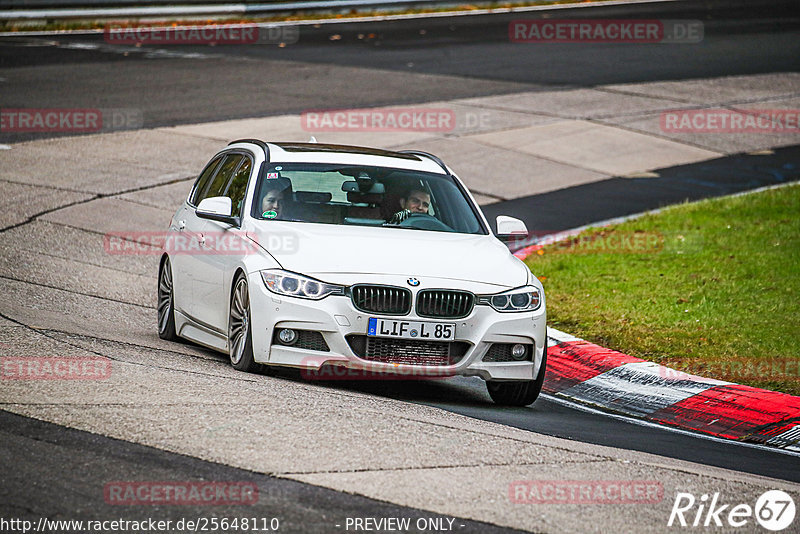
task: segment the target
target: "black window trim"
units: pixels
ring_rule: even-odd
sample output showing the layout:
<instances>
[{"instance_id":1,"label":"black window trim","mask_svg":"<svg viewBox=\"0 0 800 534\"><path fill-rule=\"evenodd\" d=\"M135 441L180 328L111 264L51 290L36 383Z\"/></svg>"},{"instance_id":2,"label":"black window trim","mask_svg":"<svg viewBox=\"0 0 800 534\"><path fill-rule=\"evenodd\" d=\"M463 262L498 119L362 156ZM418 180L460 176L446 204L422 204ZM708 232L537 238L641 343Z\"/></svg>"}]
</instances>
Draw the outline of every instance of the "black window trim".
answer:
<instances>
[{"instance_id":1,"label":"black window trim","mask_svg":"<svg viewBox=\"0 0 800 534\"><path fill-rule=\"evenodd\" d=\"M255 156L251 151L244 149L236 149L229 152L232 153L240 153L250 160L251 164L251 169L247 180L247 184L245 185L244 196L239 212L236 216L240 222L236 227L240 227L244 212L244 208L247 198L247 191L251 180L255 172ZM231 181L228 183L224 193L226 197L232 181L246 160L243 158L231 176Z\"/></svg>"},{"instance_id":2,"label":"black window trim","mask_svg":"<svg viewBox=\"0 0 800 534\"><path fill-rule=\"evenodd\" d=\"M216 154L209 162L209 164L215 159L220 156L222 156L211 178L212 183L220 169L222 163L228 155L237 154L243 155L251 159L251 164L255 165L255 154L248 149L236 148L237 149L224 150ZM198 206L192 203L191 200L196 190L198 184L196 180L187 200L187 204L191 207L195 208ZM241 160L231 175L233 177L242 165L244 160ZM253 175L253 170L251 170L250 176L248 179L248 187ZM203 170L198 177L198 179L208 167L208 164Z\"/></svg>"},{"instance_id":3,"label":"black window trim","mask_svg":"<svg viewBox=\"0 0 800 534\"><path fill-rule=\"evenodd\" d=\"M211 180L213 181L220 169L222 163L228 155L235 154L240 154L250 159L252 166L245 190L245 196L239 214L231 217L237 222L233 226L236 228L241 228L245 212L244 209L248 199L248 191L254 176L258 177L261 173L264 167L264 161L257 173L255 167L256 156L254 152L248 149L240 148L235 149L226 149L216 154L211 160L212 161L219 156L223 156L218 163ZM187 201L189 206L196 210L197 206L190 201L194 194L197 183L195 183ZM232 173L231 178L235 176L240 167L244 162L243 158ZM228 188L226 186L226 193Z\"/></svg>"},{"instance_id":4,"label":"black window trim","mask_svg":"<svg viewBox=\"0 0 800 534\"><path fill-rule=\"evenodd\" d=\"M222 169L222 166L229 156L235 155L244 156L242 149L235 149L233 150L225 151L225 156L222 161L220 165L216 170L214 174L207 187L210 188L216 179L219 173ZM238 162L236 166L233 170L231 174L232 179L236 172L239 168L243 160L243 159ZM229 183L226 181L225 186ZM207 193L207 191L203 193Z\"/></svg>"},{"instance_id":5,"label":"black window trim","mask_svg":"<svg viewBox=\"0 0 800 534\"><path fill-rule=\"evenodd\" d=\"M214 155L204 167L198 176L187 198L187 203L190 207L197 208L193 201L200 179L215 159L220 158L211 176L210 180L213 180L219 170L220 165L224 161L225 152L224 151Z\"/></svg>"}]
</instances>

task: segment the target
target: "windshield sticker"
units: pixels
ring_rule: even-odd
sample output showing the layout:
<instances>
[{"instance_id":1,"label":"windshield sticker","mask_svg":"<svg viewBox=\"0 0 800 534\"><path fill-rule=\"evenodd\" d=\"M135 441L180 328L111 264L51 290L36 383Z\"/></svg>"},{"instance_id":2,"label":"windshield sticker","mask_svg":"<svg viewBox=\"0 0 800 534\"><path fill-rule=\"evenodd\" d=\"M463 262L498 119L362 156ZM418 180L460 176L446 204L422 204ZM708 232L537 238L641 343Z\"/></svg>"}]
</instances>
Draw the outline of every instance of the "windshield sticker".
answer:
<instances>
[{"instance_id":1,"label":"windshield sticker","mask_svg":"<svg viewBox=\"0 0 800 534\"><path fill-rule=\"evenodd\" d=\"M279 178L279 174L276 172L270 172L268 173L267 174L267 179L275 179Z\"/></svg>"},{"instance_id":2,"label":"windshield sticker","mask_svg":"<svg viewBox=\"0 0 800 534\"><path fill-rule=\"evenodd\" d=\"M271 219L275 218L278 215L276 211L270 211L272 210L268 211L265 211L262 215L264 218Z\"/></svg>"}]
</instances>

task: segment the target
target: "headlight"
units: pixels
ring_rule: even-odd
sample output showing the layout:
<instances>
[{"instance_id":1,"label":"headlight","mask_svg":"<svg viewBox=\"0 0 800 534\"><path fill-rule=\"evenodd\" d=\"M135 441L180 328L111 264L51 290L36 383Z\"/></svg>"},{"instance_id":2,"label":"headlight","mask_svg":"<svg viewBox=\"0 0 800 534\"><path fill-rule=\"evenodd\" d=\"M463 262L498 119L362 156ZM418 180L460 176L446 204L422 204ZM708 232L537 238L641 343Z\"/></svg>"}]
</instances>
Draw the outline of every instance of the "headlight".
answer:
<instances>
[{"instance_id":1,"label":"headlight","mask_svg":"<svg viewBox=\"0 0 800 534\"><path fill-rule=\"evenodd\" d=\"M261 272L262 279L267 288L272 292L281 295L318 300L333 294L344 295L344 287L339 285L330 284L308 277L287 271L279 270L267 270Z\"/></svg>"},{"instance_id":2,"label":"headlight","mask_svg":"<svg viewBox=\"0 0 800 534\"><path fill-rule=\"evenodd\" d=\"M478 304L489 305L499 312L517 312L532 311L538 309L541 304L541 296L538 287L528 286L493 295L483 295L478 297Z\"/></svg>"}]
</instances>

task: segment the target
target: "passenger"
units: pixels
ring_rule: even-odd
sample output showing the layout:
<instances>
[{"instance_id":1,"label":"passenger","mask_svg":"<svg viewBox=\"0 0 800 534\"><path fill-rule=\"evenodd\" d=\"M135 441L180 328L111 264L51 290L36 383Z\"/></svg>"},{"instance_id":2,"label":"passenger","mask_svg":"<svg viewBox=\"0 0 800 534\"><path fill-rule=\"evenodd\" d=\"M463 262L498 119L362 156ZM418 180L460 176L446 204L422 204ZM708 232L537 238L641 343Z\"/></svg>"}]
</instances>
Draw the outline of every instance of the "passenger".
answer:
<instances>
[{"instance_id":1,"label":"passenger","mask_svg":"<svg viewBox=\"0 0 800 534\"><path fill-rule=\"evenodd\" d=\"M284 189L272 189L267 191L261 202L262 217L270 219L276 219L281 217L284 200Z\"/></svg>"},{"instance_id":2,"label":"passenger","mask_svg":"<svg viewBox=\"0 0 800 534\"><path fill-rule=\"evenodd\" d=\"M428 214L430 206L431 200L430 194L420 189L415 189L410 190L399 202L402 210L394 214L388 222L392 224L398 224L404 221L413 213L424 214Z\"/></svg>"}]
</instances>

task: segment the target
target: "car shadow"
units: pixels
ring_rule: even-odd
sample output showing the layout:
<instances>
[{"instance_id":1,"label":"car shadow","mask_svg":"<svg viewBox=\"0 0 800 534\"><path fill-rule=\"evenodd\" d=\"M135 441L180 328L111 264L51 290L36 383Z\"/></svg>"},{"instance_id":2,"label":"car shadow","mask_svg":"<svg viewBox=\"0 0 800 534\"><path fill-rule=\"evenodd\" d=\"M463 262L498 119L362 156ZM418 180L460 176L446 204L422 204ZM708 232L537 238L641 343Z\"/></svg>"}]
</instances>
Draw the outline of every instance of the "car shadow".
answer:
<instances>
[{"instance_id":1,"label":"car shadow","mask_svg":"<svg viewBox=\"0 0 800 534\"><path fill-rule=\"evenodd\" d=\"M481 407L494 406L481 380L473 377L409 378L399 378L394 376L374 379L321 379L304 371L290 368L274 368L267 373L275 377L300 383L311 384L330 389L368 394L397 400L427 404L440 404ZM320 372L321 376L336 375Z\"/></svg>"}]
</instances>

